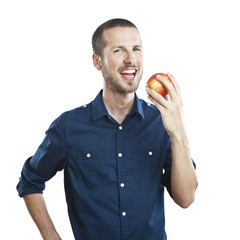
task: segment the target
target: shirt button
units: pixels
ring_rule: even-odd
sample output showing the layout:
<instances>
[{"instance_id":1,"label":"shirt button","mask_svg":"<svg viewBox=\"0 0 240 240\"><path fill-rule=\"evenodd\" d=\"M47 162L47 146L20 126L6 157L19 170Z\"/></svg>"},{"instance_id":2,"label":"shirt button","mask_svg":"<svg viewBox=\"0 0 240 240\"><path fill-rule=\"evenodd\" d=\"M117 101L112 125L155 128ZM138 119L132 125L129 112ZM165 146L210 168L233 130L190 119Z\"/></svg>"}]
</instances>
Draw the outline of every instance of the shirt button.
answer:
<instances>
[{"instance_id":1,"label":"shirt button","mask_svg":"<svg viewBox=\"0 0 240 240\"><path fill-rule=\"evenodd\" d=\"M119 130L122 130L123 129L122 126L119 126Z\"/></svg>"},{"instance_id":2,"label":"shirt button","mask_svg":"<svg viewBox=\"0 0 240 240\"><path fill-rule=\"evenodd\" d=\"M91 156L91 154L89 153L86 155L89 159Z\"/></svg>"},{"instance_id":3,"label":"shirt button","mask_svg":"<svg viewBox=\"0 0 240 240\"><path fill-rule=\"evenodd\" d=\"M118 153L118 156L121 157L122 157L122 153Z\"/></svg>"},{"instance_id":4,"label":"shirt button","mask_svg":"<svg viewBox=\"0 0 240 240\"><path fill-rule=\"evenodd\" d=\"M125 185L126 184L122 183L119 185L123 188Z\"/></svg>"},{"instance_id":5,"label":"shirt button","mask_svg":"<svg viewBox=\"0 0 240 240\"><path fill-rule=\"evenodd\" d=\"M149 154L151 156L153 154L152 151L149 151L148 155Z\"/></svg>"},{"instance_id":6,"label":"shirt button","mask_svg":"<svg viewBox=\"0 0 240 240\"><path fill-rule=\"evenodd\" d=\"M122 212L122 216L126 216L126 212Z\"/></svg>"}]
</instances>

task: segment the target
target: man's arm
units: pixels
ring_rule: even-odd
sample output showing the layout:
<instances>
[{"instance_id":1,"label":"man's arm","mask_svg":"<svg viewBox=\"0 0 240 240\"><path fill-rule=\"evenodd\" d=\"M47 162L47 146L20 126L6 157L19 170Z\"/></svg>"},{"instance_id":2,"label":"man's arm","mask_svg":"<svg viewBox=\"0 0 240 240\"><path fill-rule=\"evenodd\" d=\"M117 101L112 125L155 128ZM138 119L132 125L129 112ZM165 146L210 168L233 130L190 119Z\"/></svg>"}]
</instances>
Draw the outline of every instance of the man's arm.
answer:
<instances>
[{"instance_id":1,"label":"man's arm","mask_svg":"<svg viewBox=\"0 0 240 240\"><path fill-rule=\"evenodd\" d=\"M171 175L171 184L172 196L174 200L177 204L183 208L187 208L194 201L196 186L197 188L197 179L195 170L190 156L190 152L188 146L188 142L186 134L183 133L181 136L177 136L171 137L172 162Z\"/></svg>"},{"instance_id":2,"label":"man's arm","mask_svg":"<svg viewBox=\"0 0 240 240\"><path fill-rule=\"evenodd\" d=\"M42 194L29 194L23 196L26 205L28 210L39 230L44 240L61 240L60 236L58 234L48 213L44 198L43 198Z\"/></svg>"},{"instance_id":3,"label":"man's arm","mask_svg":"<svg viewBox=\"0 0 240 240\"><path fill-rule=\"evenodd\" d=\"M187 137L185 131L182 116L182 100L179 87L174 77L170 74L167 75L171 79L172 85L169 81L162 77L157 77L160 82L167 88L169 95L167 99L163 97L151 89L147 88L148 97L158 108L161 113L164 126L169 135L171 139L172 162L171 175L171 182L172 196L175 202L179 205L184 208L188 207L194 200L195 191L197 186L197 179L195 171L193 164L191 160Z\"/></svg>"}]
</instances>

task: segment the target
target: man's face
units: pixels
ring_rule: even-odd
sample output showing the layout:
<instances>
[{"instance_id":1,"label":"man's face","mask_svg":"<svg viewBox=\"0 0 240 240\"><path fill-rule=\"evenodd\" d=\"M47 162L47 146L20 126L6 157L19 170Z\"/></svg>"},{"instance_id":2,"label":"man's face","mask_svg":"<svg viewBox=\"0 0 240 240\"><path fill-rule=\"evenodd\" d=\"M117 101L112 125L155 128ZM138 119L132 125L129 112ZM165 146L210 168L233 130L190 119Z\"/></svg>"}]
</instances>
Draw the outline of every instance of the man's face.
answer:
<instances>
[{"instance_id":1,"label":"man's face","mask_svg":"<svg viewBox=\"0 0 240 240\"><path fill-rule=\"evenodd\" d=\"M106 44L103 50L102 65L102 73L108 87L119 93L123 93L124 94L133 92L137 90L140 80L142 76L143 68L143 61L142 46L140 36L138 31L136 28L128 27L116 27L114 28L108 29L103 32L103 39Z\"/></svg>"}]
</instances>

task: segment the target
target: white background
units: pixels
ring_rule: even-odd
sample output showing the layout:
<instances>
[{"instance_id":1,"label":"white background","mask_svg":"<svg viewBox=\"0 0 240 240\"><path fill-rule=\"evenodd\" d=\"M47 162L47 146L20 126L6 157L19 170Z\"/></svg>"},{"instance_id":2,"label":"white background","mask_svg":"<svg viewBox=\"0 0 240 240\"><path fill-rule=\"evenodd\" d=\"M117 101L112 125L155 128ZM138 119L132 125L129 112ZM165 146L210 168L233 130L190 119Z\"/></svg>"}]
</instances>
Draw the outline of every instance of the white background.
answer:
<instances>
[{"instance_id":1,"label":"white background","mask_svg":"<svg viewBox=\"0 0 240 240\"><path fill-rule=\"evenodd\" d=\"M206 0L196 1L192 0L122 1L49 1L24 0L20 1L2 0L0 4L0 77L1 83L0 92L1 116L0 133L1 159L0 170L1 197L0 212L1 224L0 239L20 239L29 240L41 238L25 207L23 200L18 197L16 187L22 166L25 160L34 153L44 136L45 131L53 120L65 111L82 105L91 101L102 87L102 76L93 66L92 61L91 36L96 27L108 19L118 17L126 18L132 21L138 26L143 41L145 68L138 95L146 101L145 82L155 72L172 72L180 84L184 102L184 117L189 139L192 156L197 164L197 169L199 184L195 202L186 210L179 208L166 194L166 228L169 240L183 239L185 240L240 239L239 220L240 213L239 174L239 137L240 133L239 124L240 119L239 108L240 99L239 94L240 41L239 28L240 18L238 1ZM63 177L62 172L48 182L44 195L52 218L58 231L64 240L71 240L73 237L67 214L63 185Z\"/></svg>"}]
</instances>

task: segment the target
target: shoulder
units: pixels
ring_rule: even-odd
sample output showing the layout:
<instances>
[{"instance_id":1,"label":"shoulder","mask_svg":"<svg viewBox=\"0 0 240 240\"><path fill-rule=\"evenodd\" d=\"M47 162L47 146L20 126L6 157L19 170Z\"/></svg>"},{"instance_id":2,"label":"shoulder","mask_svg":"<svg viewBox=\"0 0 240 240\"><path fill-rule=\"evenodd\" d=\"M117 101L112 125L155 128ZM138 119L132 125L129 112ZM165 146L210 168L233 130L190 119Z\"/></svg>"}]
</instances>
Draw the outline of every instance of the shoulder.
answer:
<instances>
[{"instance_id":1,"label":"shoulder","mask_svg":"<svg viewBox=\"0 0 240 240\"><path fill-rule=\"evenodd\" d=\"M82 105L82 106L75 108L71 110L66 111L61 114L60 117L62 117L62 118L76 115L80 114L84 114L90 111L91 109L91 101L90 103Z\"/></svg>"},{"instance_id":2,"label":"shoulder","mask_svg":"<svg viewBox=\"0 0 240 240\"><path fill-rule=\"evenodd\" d=\"M82 115L86 114L91 111L91 103L87 103L89 104L85 104L79 107L75 108L74 109L63 112L60 116L61 119L63 119L77 115L80 115L78 114Z\"/></svg>"},{"instance_id":3,"label":"shoulder","mask_svg":"<svg viewBox=\"0 0 240 240\"><path fill-rule=\"evenodd\" d=\"M158 108L153 104L145 101L146 100L140 99L139 98L139 102L141 105L143 116L145 121L152 124L156 124L162 127L163 126L161 113L160 112Z\"/></svg>"},{"instance_id":4,"label":"shoulder","mask_svg":"<svg viewBox=\"0 0 240 240\"><path fill-rule=\"evenodd\" d=\"M139 101L141 105L144 112L144 113L148 113L148 114L150 113L155 114L160 116L160 112L157 107L153 104L149 102L144 101L146 100L140 99L139 100Z\"/></svg>"},{"instance_id":5,"label":"shoulder","mask_svg":"<svg viewBox=\"0 0 240 240\"><path fill-rule=\"evenodd\" d=\"M81 106L64 112L54 120L52 124L56 124L60 126L58 127L62 127L65 125L72 124L76 121L80 121L81 119L88 118L91 116L91 106L92 102L88 103Z\"/></svg>"}]
</instances>

